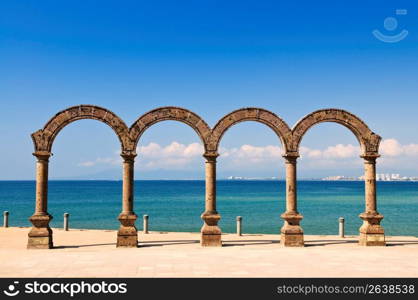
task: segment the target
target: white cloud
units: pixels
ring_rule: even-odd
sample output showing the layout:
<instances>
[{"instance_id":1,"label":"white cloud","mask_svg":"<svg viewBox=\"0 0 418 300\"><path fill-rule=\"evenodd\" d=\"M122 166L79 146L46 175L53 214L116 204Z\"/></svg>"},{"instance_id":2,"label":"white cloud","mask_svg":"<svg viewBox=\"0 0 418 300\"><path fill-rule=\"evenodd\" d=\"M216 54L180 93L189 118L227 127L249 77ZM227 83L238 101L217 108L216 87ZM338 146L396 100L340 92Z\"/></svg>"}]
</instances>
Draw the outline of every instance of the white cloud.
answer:
<instances>
[{"instance_id":1,"label":"white cloud","mask_svg":"<svg viewBox=\"0 0 418 300\"><path fill-rule=\"evenodd\" d=\"M388 140L383 140L381 143L380 150L381 154L387 156L397 156L401 155L403 151L403 147L402 146L397 140L393 139L386 139Z\"/></svg>"},{"instance_id":2,"label":"white cloud","mask_svg":"<svg viewBox=\"0 0 418 300\"><path fill-rule=\"evenodd\" d=\"M101 164L104 165L119 165L122 163L122 159L119 157L110 157L106 158L98 158L95 160L91 161L87 161L79 163L78 166L83 167L91 167L96 166Z\"/></svg>"},{"instance_id":3,"label":"white cloud","mask_svg":"<svg viewBox=\"0 0 418 300\"><path fill-rule=\"evenodd\" d=\"M403 145L399 143L396 139L388 139L382 141L380 149L382 156L394 157L403 156L418 156L418 144L413 144Z\"/></svg>"},{"instance_id":4,"label":"white cloud","mask_svg":"<svg viewBox=\"0 0 418 300\"><path fill-rule=\"evenodd\" d=\"M145 146L141 146L137 148L138 157L137 164L141 167L147 169L177 169L190 168L193 163L199 159L203 160L202 156L204 152L204 149L202 145L198 143L194 143L186 145L174 141L170 144L164 147L155 143L151 143Z\"/></svg>"},{"instance_id":5,"label":"white cloud","mask_svg":"<svg viewBox=\"0 0 418 300\"><path fill-rule=\"evenodd\" d=\"M136 162L138 167L146 170L159 169L173 170L182 169L202 168L204 147L199 143L182 144L175 141L165 146L154 143L138 147L137 151L138 155ZM282 163L283 148L271 145L263 146L255 146L246 144L236 148L220 148L220 156L219 161L222 166L230 170L234 169L238 171L243 168L254 168L266 170L276 168L278 163ZM339 144L323 149L316 149L305 147L300 148L301 160L301 167L305 169L316 169L349 168L349 169L361 167L362 161L359 157L361 152L360 147L356 145L346 144L348 145ZM380 150L382 157L379 161L379 166L384 167L391 167L402 166L402 162L408 157L410 164L415 157L418 164L418 144L413 144L403 145L395 139L387 139L382 141ZM93 167L99 165L120 165L122 161L117 150L114 157L102 158L95 159L97 160L81 162L78 166L83 167Z\"/></svg>"},{"instance_id":6,"label":"white cloud","mask_svg":"<svg viewBox=\"0 0 418 300\"><path fill-rule=\"evenodd\" d=\"M93 161L85 161L87 162L82 162L78 164L78 166L83 167L91 167L95 165L95 162Z\"/></svg>"},{"instance_id":7,"label":"white cloud","mask_svg":"<svg viewBox=\"0 0 418 300\"><path fill-rule=\"evenodd\" d=\"M300 147L300 153L302 158L315 159L344 159L356 157L360 156L360 147L349 144L348 145L338 144L339 145L327 147L325 150L313 149L306 147Z\"/></svg>"},{"instance_id":8,"label":"white cloud","mask_svg":"<svg viewBox=\"0 0 418 300\"><path fill-rule=\"evenodd\" d=\"M160 145L155 143L151 143L146 146L141 146L137 148L137 152L140 157L153 158L158 157L156 158L173 157L179 157L190 158L203 155L204 149L202 145L198 143L194 143L187 145L181 144L177 142L173 142L165 147L160 146Z\"/></svg>"},{"instance_id":9,"label":"white cloud","mask_svg":"<svg viewBox=\"0 0 418 300\"><path fill-rule=\"evenodd\" d=\"M229 149L225 148L221 148L219 152L220 152L221 158L229 158L241 160L243 159L256 163L262 161L270 160L276 158L281 158L283 152L282 148L277 146L273 146L269 145L264 147L254 146L246 144L238 148L233 148Z\"/></svg>"}]
</instances>

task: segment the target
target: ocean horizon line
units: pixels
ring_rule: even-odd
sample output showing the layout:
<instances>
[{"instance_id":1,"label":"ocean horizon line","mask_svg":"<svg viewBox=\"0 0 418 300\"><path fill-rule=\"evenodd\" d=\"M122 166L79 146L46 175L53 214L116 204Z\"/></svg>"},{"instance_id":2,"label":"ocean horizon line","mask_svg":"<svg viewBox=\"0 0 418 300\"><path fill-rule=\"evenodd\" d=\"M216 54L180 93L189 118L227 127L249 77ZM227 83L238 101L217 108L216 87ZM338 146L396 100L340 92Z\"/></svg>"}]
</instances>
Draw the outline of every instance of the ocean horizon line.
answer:
<instances>
[{"instance_id":1,"label":"ocean horizon line","mask_svg":"<svg viewBox=\"0 0 418 300\"><path fill-rule=\"evenodd\" d=\"M85 181L90 181L107 182L105 181L113 182L124 181L121 179L50 179L47 181L54 182L61 182L66 181L64 182L72 181L76 182ZM239 182L263 181L268 182L276 181L279 182L284 182L287 180L283 179L232 179L222 178L215 181ZM312 178L302 178L297 181L305 181L328 182L364 182L364 180L328 180ZM177 181L200 181L205 182L205 179L136 179L133 181L172 181L170 182ZM36 182L36 179L0 179L0 182ZM409 181L398 181L392 180L394 181L379 181L377 182L402 183L413 183L417 181L407 180Z\"/></svg>"}]
</instances>

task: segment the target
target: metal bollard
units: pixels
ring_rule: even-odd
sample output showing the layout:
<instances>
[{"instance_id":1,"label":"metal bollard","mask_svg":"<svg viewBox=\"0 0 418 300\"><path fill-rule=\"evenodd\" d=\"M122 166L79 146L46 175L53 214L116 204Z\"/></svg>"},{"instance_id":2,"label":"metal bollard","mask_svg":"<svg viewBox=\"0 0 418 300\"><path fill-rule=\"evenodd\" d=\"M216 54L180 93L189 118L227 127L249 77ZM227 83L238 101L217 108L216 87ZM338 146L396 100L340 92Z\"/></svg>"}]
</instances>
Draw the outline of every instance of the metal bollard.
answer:
<instances>
[{"instance_id":1,"label":"metal bollard","mask_svg":"<svg viewBox=\"0 0 418 300\"><path fill-rule=\"evenodd\" d=\"M239 215L236 219L237 223L237 234L238 236L242 236L242 219L244 219L240 216Z\"/></svg>"},{"instance_id":2,"label":"metal bollard","mask_svg":"<svg viewBox=\"0 0 418 300\"><path fill-rule=\"evenodd\" d=\"M8 211L4 211L3 216L4 214L4 220L3 224L4 228L8 228L9 226L9 213Z\"/></svg>"},{"instance_id":3,"label":"metal bollard","mask_svg":"<svg viewBox=\"0 0 418 300\"><path fill-rule=\"evenodd\" d=\"M149 232L148 230L149 226L148 228L149 224L149 217L148 215L144 215L143 218L143 232L144 234L148 234Z\"/></svg>"},{"instance_id":4,"label":"metal bollard","mask_svg":"<svg viewBox=\"0 0 418 300\"><path fill-rule=\"evenodd\" d=\"M64 230L67 231L69 230L69 213L64 213Z\"/></svg>"},{"instance_id":5,"label":"metal bollard","mask_svg":"<svg viewBox=\"0 0 418 300\"><path fill-rule=\"evenodd\" d=\"M340 217L339 220L339 236L340 238L344 238L345 236L345 219L342 217Z\"/></svg>"}]
</instances>

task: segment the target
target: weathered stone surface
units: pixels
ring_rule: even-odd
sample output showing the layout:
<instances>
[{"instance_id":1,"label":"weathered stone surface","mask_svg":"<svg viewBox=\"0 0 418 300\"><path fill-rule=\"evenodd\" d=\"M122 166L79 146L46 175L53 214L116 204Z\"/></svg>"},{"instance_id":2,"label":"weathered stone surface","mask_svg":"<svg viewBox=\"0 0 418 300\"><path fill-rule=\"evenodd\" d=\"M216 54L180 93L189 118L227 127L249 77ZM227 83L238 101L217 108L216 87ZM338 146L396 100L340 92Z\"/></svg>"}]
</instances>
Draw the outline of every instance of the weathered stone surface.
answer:
<instances>
[{"instance_id":1,"label":"weathered stone surface","mask_svg":"<svg viewBox=\"0 0 418 300\"><path fill-rule=\"evenodd\" d=\"M219 220L221 219L220 215L215 212L204 212L201 217L204 221L204 224L201 230L201 246L206 247L222 247L222 242L221 238L222 234L220 229L218 225Z\"/></svg>"},{"instance_id":2,"label":"weathered stone surface","mask_svg":"<svg viewBox=\"0 0 418 300\"><path fill-rule=\"evenodd\" d=\"M35 151L46 151L51 152L53 142L55 138L62 129L69 124L75 121L83 119L92 119L100 121L106 124L112 128L121 142L122 146L122 150L130 147L129 130L125 124L116 114L106 109L97 106L89 105L81 105L79 106L74 106L60 112L47 122L43 129L36 132L32 135L33 143L34 141Z\"/></svg>"},{"instance_id":3,"label":"weathered stone surface","mask_svg":"<svg viewBox=\"0 0 418 300\"><path fill-rule=\"evenodd\" d=\"M53 243L52 230L49 226L49 222L52 220L52 216L48 214L44 215L34 215L29 219L33 226L28 234L28 240L27 249L49 249L53 248Z\"/></svg>"},{"instance_id":4,"label":"weathered stone surface","mask_svg":"<svg viewBox=\"0 0 418 300\"><path fill-rule=\"evenodd\" d=\"M221 218L216 209L216 160L219 154L211 152L206 152L204 156L206 160L205 167L205 211L201 217L204 222L203 226L201 230L201 245L205 247L218 247L222 246L221 237L221 230L218 225L218 223Z\"/></svg>"},{"instance_id":5,"label":"weathered stone surface","mask_svg":"<svg viewBox=\"0 0 418 300\"><path fill-rule=\"evenodd\" d=\"M280 217L285 221L283 226L281 229L281 245L285 247L304 247L304 234L303 230L300 225L300 223L303 218L297 211L292 211L284 213Z\"/></svg>"},{"instance_id":6,"label":"weathered stone surface","mask_svg":"<svg viewBox=\"0 0 418 300\"><path fill-rule=\"evenodd\" d=\"M364 122L354 115L346 111L338 109L328 109L320 110L308 115L296 124L293 130L277 115L267 110L259 108L245 108L234 111L224 117L211 129L204 120L194 113L186 109L178 107L163 107L155 109L141 116L129 129L121 119L109 110L94 105L81 105L72 107L58 113L46 124L44 128L33 133L32 137L35 147L34 155L38 157L37 168L37 192L35 216L48 216L47 206L48 159L51 154L52 145L56 136L64 127L73 122L82 119L92 119L100 121L111 127L121 142L121 154L124 159L123 208L120 216L121 226L118 233L118 247L137 247L137 231L134 224L136 219L133 209L133 189L134 159L136 155L136 146L143 133L151 126L161 121L170 120L178 121L186 124L193 128L200 138L204 146L206 162L206 188L205 211L202 217L204 224L201 231L201 245L206 246L221 246L221 231L218 225L220 217L216 210L216 159L218 155L218 147L225 132L237 123L248 121L255 121L266 125L274 131L281 141L284 149L284 157L286 161L286 212L281 217L286 221L281 231L282 235L282 246L303 246L303 231L299 224L303 217L297 212L297 186L296 161L299 156L299 149L302 138L310 128L319 123L328 122L339 123L352 131L359 141L365 162L366 210L361 216L364 222L360 230L360 245L384 245L384 229L379 225L382 217L377 211L375 166L379 148L381 137L372 132ZM29 238L28 248L42 248L52 247L52 232L47 223L32 228ZM33 222L42 222L42 218L35 218Z\"/></svg>"},{"instance_id":7,"label":"weathered stone surface","mask_svg":"<svg viewBox=\"0 0 418 300\"><path fill-rule=\"evenodd\" d=\"M231 127L238 123L246 121L253 121L265 124L269 127L274 131L281 141L286 151L291 150L287 148L290 142L292 141L287 139L291 136L291 131L289 127L283 120L273 113L269 111L259 108L244 108L232 112L221 119L215 126L212 131L212 137L209 145L208 150L217 150L219 146L221 140L225 132Z\"/></svg>"},{"instance_id":8,"label":"weathered stone surface","mask_svg":"<svg viewBox=\"0 0 418 300\"><path fill-rule=\"evenodd\" d=\"M361 246L370 246L374 247L379 246L386 246L385 234L370 234L361 233L360 231L359 244Z\"/></svg>"},{"instance_id":9,"label":"weathered stone surface","mask_svg":"<svg viewBox=\"0 0 418 300\"><path fill-rule=\"evenodd\" d=\"M346 127L352 131L359 141L363 151L363 154L372 153L377 153L381 138L370 130L368 126L358 117L346 111L339 109L325 109L323 110L319 110L308 115L302 119L297 123L292 131L293 137L291 144L291 151L298 151L302 139L306 132L314 125L325 122L332 122L340 124Z\"/></svg>"},{"instance_id":10,"label":"weathered stone surface","mask_svg":"<svg viewBox=\"0 0 418 300\"><path fill-rule=\"evenodd\" d=\"M202 234L201 237L201 241L200 243L202 247L222 247L221 234L217 235L212 235Z\"/></svg>"},{"instance_id":11,"label":"weathered stone surface","mask_svg":"<svg viewBox=\"0 0 418 300\"><path fill-rule=\"evenodd\" d=\"M137 247L138 245L137 229L135 226L135 221L137 220L137 216L134 214L127 214L121 213L118 218L121 224L117 234L117 247Z\"/></svg>"},{"instance_id":12,"label":"weathered stone surface","mask_svg":"<svg viewBox=\"0 0 418 300\"><path fill-rule=\"evenodd\" d=\"M363 224L360 229L360 234L359 245L364 246L386 246L385 235L384 229L380 224L383 219L383 216L376 212L367 212L360 215L360 217L363 221Z\"/></svg>"},{"instance_id":13,"label":"weathered stone surface","mask_svg":"<svg viewBox=\"0 0 418 300\"><path fill-rule=\"evenodd\" d=\"M303 232L301 233L291 233L284 231L286 232L281 232L281 238L280 245L284 247L304 247L304 236Z\"/></svg>"},{"instance_id":14,"label":"weathered stone surface","mask_svg":"<svg viewBox=\"0 0 418 300\"><path fill-rule=\"evenodd\" d=\"M169 120L178 121L184 123L188 125L197 133L206 149L207 141L211 134L211 130L204 120L196 114L186 109L178 107L162 107L153 110L143 115L134 122L130 129L130 136L135 145L137 145L140 138L147 128L159 122Z\"/></svg>"}]
</instances>

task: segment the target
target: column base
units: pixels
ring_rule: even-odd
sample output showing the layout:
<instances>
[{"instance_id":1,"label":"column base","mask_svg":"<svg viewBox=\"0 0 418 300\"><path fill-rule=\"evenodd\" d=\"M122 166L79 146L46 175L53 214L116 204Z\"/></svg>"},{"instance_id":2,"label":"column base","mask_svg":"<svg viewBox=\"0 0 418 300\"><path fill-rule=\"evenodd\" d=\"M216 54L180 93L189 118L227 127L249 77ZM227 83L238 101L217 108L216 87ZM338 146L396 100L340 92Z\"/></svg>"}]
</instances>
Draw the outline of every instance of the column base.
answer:
<instances>
[{"instance_id":1,"label":"column base","mask_svg":"<svg viewBox=\"0 0 418 300\"><path fill-rule=\"evenodd\" d=\"M304 234L302 233L297 234L287 233L282 232L281 235L280 245L284 247L304 247Z\"/></svg>"},{"instance_id":2,"label":"column base","mask_svg":"<svg viewBox=\"0 0 418 300\"><path fill-rule=\"evenodd\" d=\"M385 235L383 234L374 234L360 233L359 241L359 245L362 246L386 246Z\"/></svg>"},{"instance_id":3,"label":"column base","mask_svg":"<svg viewBox=\"0 0 418 300\"><path fill-rule=\"evenodd\" d=\"M222 247L222 245L221 234L217 235L209 235L201 233L201 239L200 243L202 247Z\"/></svg>"},{"instance_id":4,"label":"column base","mask_svg":"<svg viewBox=\"0 0 418 300\"><path fill-rule=\"evenodd\" d=\"M117 247L120 248L124 248L122 247L129 248L134 248L138 247L138 240L137 235L120 235L118 231L117 240Z\"/></svg>"},{"instance_id":5,"label":"column base","mask_svg":"<svg viewBox=\"0 0 418 300\"><path fill-rule=\"evenodd\" d=\"M377 213L364 213L359 216L364 222L360 229L359 244L361 246L386 246L385 235L384 228L379 224L383 218L383 216Z\"/></svg>"},{"instance_id":6,"label":"column base","mask_svg":"<svg viewBox=\"0 0 418 300\"><path fill-rule=\"evenodd\" d=\"M281 240L280 245L284 247L304 247L304 234L303 230L299 224L303 217L303 216L297 213L285 213L280 217L285 220L284 226L281 229Z\"/></svg>"},{"instance_id":7,"label":"column base","mask_svg":"<svg viewBox=\"0 0 418 300\"><path fill-rule=\"evenodd\" d=\"M118 231L117 236L117 242L116 247L134 248L138 247L138 243L137 230L134 224L137 218L138 217L134 214L120 214L118 218L118 219L121 223L121 225Z\"/></svg>"},{"instance_id":8,"label":"column base","mask_svg":"<svg viewBox=\"0 0 418 300\"><path fill-rule=\"evenodd\" d=\"M201 238L200 243L202 247L222 247L222 238L221 240L222 235L221 230L217 224L220 219L220 215L215 212L213 213L203 213L201 217L205 222L201 230Z\"/></svg>"},{"instance_id":9,"label":"column base","mask_svg":"<svg viewBox=\"0 0 418 300\"><path fill-rule=\"evenodd\" d=\"M29 219L33 226L28 235L28 240L27 249L53 249L53 232L49 225L50 220L52 220L52 216L48 214L44 215L34 215Z\"/></svg>"}]
</instances>

